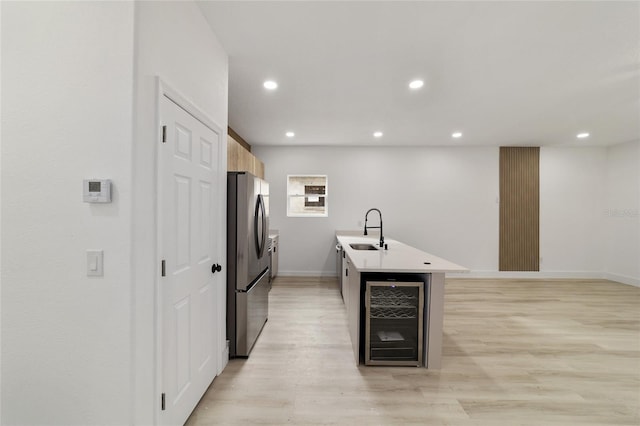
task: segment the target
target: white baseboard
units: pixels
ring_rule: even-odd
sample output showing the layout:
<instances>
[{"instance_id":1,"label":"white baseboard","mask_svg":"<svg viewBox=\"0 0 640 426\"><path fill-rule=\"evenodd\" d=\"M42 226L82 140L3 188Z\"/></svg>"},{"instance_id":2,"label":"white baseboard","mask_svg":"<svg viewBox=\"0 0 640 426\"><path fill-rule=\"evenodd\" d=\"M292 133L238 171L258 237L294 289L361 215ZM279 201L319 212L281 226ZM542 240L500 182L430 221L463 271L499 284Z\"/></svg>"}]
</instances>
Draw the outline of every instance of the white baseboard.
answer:
<instances>
[{"instance_id":1,"label":"white baseboard","mask_svg":"<svg viewBox=\"0 0 640 426\"><path fill-rule=\"evenodd\" d=\"M330 273L325 271L286 271L278 270L278 276L289 277L328 277L332 277L337 278L337 273L335 272Z\"/></svg>"},{"instance_id":2,"label":"white baseboard","mask_svg":"<svg viewBox=\"0 0 640 426\"><path fill-rule=\"evenodd\" d=\"M604 274L601 272L592 271L588 272L568 271L473 271L473 270L468 273L447 273L446 276L452 278L478 278L511 279L605 279Z\"/></svg>"},{"instance_id":3,"label":"white baseboard","mask_svg":"<svg viewBox=\"0 0 640 426\"><path fill-rule=\"evenodd\" d=\"M468 273L455 273L445 274L450 278L476 278L499 279L583 279L587 280L600 279L604 279L638 287L640 287L640 279L617 274L593 271L588 272L580 271L541 271L537 272L499 271L472 271Z\"/></svg>"},{"instance_id":4,"label":"white baseboard","mask_svg":"<svg viewBox=\"0 0 640 426\"><path fill-rule=\"evenodd\" d=\"M476 278L499 279L583 279L587 280L600 279L604 279L638 287L640 287L640 279L617 274L593 271L521 271L485 271L473 270L467 273L447 273L445 277L452 278ZM321 277L326 278L338 276L335 272L331 273L326 271L284 271L280 270L277 275L285 277Z\"/></svg>"},{"instance_id":5,"label":"white baseboard","mask_svg":"<svg viewBox=\"0 0 640 426\"><path fill-rule=\"evenodd\" d=\"M222 372L226 367L229 361L229 341L227 340L221 356L222 364L221 368L217 375L220 375Z\"/></svg>"},{"instance_id":6,"label":"white baseboard","mask_svg":"<svg viewBox=\"0 0 640 426\"><path fill-rule=\"evenodd\" d=\"M612 273L604 273L604 278L608 280L614 281L625 284L637 287L640 287L640 279Z\"/></svg>"}]
</instances>

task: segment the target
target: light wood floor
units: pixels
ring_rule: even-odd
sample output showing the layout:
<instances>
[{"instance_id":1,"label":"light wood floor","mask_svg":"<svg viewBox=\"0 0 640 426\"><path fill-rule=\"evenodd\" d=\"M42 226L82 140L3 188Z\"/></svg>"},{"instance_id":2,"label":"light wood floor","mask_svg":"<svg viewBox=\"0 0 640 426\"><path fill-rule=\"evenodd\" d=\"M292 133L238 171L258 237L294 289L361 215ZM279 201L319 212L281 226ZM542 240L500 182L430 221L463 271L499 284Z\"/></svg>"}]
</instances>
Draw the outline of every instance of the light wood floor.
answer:
<instances>
[{"instance_id":1,"label":"light wood floor","mask_svg":"<svg viewBox=\"0 0 640 426\"><path fill-rule=\"evenodd\" d=\"M277 278L271 291L269 319L248 360L234 359L214 382L188 421L186 425L313 425L324 424L359 425L640 425L640 289L607 281L447 280L445 302L443 368L439 371L408 367L367 367L355 365L348 334L344 308L334 279Z\"/></svg>"}]
</instances>

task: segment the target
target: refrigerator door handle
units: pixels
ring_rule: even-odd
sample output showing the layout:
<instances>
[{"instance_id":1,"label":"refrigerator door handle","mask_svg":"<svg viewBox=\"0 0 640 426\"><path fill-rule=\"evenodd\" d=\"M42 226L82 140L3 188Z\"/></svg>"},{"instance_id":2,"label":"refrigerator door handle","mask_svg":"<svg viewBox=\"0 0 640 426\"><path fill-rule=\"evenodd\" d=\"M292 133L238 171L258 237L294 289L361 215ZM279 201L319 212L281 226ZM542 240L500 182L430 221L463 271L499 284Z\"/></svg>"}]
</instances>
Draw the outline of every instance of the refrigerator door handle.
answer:
<instances>
[{"instance_id":1,"label":"refrigerator door handle","mask_svg":"<svg viewBox=\"0 0 640 426\"><path fill-rule=\"evenodd\" d=\"M257 279L243 290L236 290L236 293L248 293L252 291L256 286L265 276L268 272L268 270L264 270Z\"/></svg>"},{"instance_id":2,"label":"refrigerator door handle","mask_svg":"<svg viewBox=\"0 0 640 426\"><path fill-rule=\"evenodd\" d=\"M257 199L255 212L254 217L254 231L256 251L259 259L263 257L266 244L266 216L264 202L262 194L259 194ZM260 229L260 232L257 231Z\"/></svg>"},{"instance_id":3,"label":"refrigerator door handle","mask_svg":"<svg viewBox=\"0 0 640 426\"><path fill-rule=\"evenodd\" d=\"M263 223L262 228L262 244L261 257L265 255L268 251L268 218L266 210L266 206L264 201L264 197L261 195L262 220Z\"/></svg>"}]
</instances>

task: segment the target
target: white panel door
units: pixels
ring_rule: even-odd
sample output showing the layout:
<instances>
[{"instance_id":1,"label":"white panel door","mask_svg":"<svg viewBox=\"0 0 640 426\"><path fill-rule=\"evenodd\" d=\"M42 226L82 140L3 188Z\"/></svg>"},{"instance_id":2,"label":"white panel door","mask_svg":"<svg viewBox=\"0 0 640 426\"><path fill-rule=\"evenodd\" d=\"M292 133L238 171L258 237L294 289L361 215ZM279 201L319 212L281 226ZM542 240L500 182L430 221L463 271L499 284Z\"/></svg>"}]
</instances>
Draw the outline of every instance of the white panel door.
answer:
<instances>
[{"instance_id":1,"label":"white panel door","mask_svg":"<svg viewBox=\"0 0 640 426\"><path fill-rule=\"evenodd\" d=\"M160 105L161 121L165 127L164 140L159 149L158 189L159 205L159 252L165 263L160 281L160 291L162 302L161 326L162 356L162 391L164 395L164 406L160 418L162 424L182 425L216 375L219 351L216 344L219 340L217 333L221 326L215 323L218 317L216 296L216 288L221 285L222 274L216 274L212 266L220 262L217 241L220 237L218 228L218 206L216 202L219 198L218 150L221 139L220 130L214 131L165 96L162 96Z\"/></svg>"}]
</instances>

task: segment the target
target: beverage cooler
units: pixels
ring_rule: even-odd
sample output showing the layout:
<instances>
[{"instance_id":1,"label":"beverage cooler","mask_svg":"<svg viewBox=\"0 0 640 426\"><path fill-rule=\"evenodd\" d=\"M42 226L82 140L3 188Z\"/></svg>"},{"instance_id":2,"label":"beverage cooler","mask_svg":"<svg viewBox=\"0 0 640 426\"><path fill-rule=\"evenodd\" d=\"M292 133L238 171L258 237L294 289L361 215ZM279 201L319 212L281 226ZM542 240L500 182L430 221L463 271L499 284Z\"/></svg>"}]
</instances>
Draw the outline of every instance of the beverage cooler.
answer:
<instances>
[{"instance_id":1,"label":"beverage cooler","mask_svg":"<svg viewBox=\"0 0 640 426\"><path fill-rule=\"evenodd\" d=\"M365 365L391 365L422 366L423 362L424 315L423 315L425 282L373 281L367 281L365 296L366 321L365 338Z\"/></svg>"}]
</instances>

